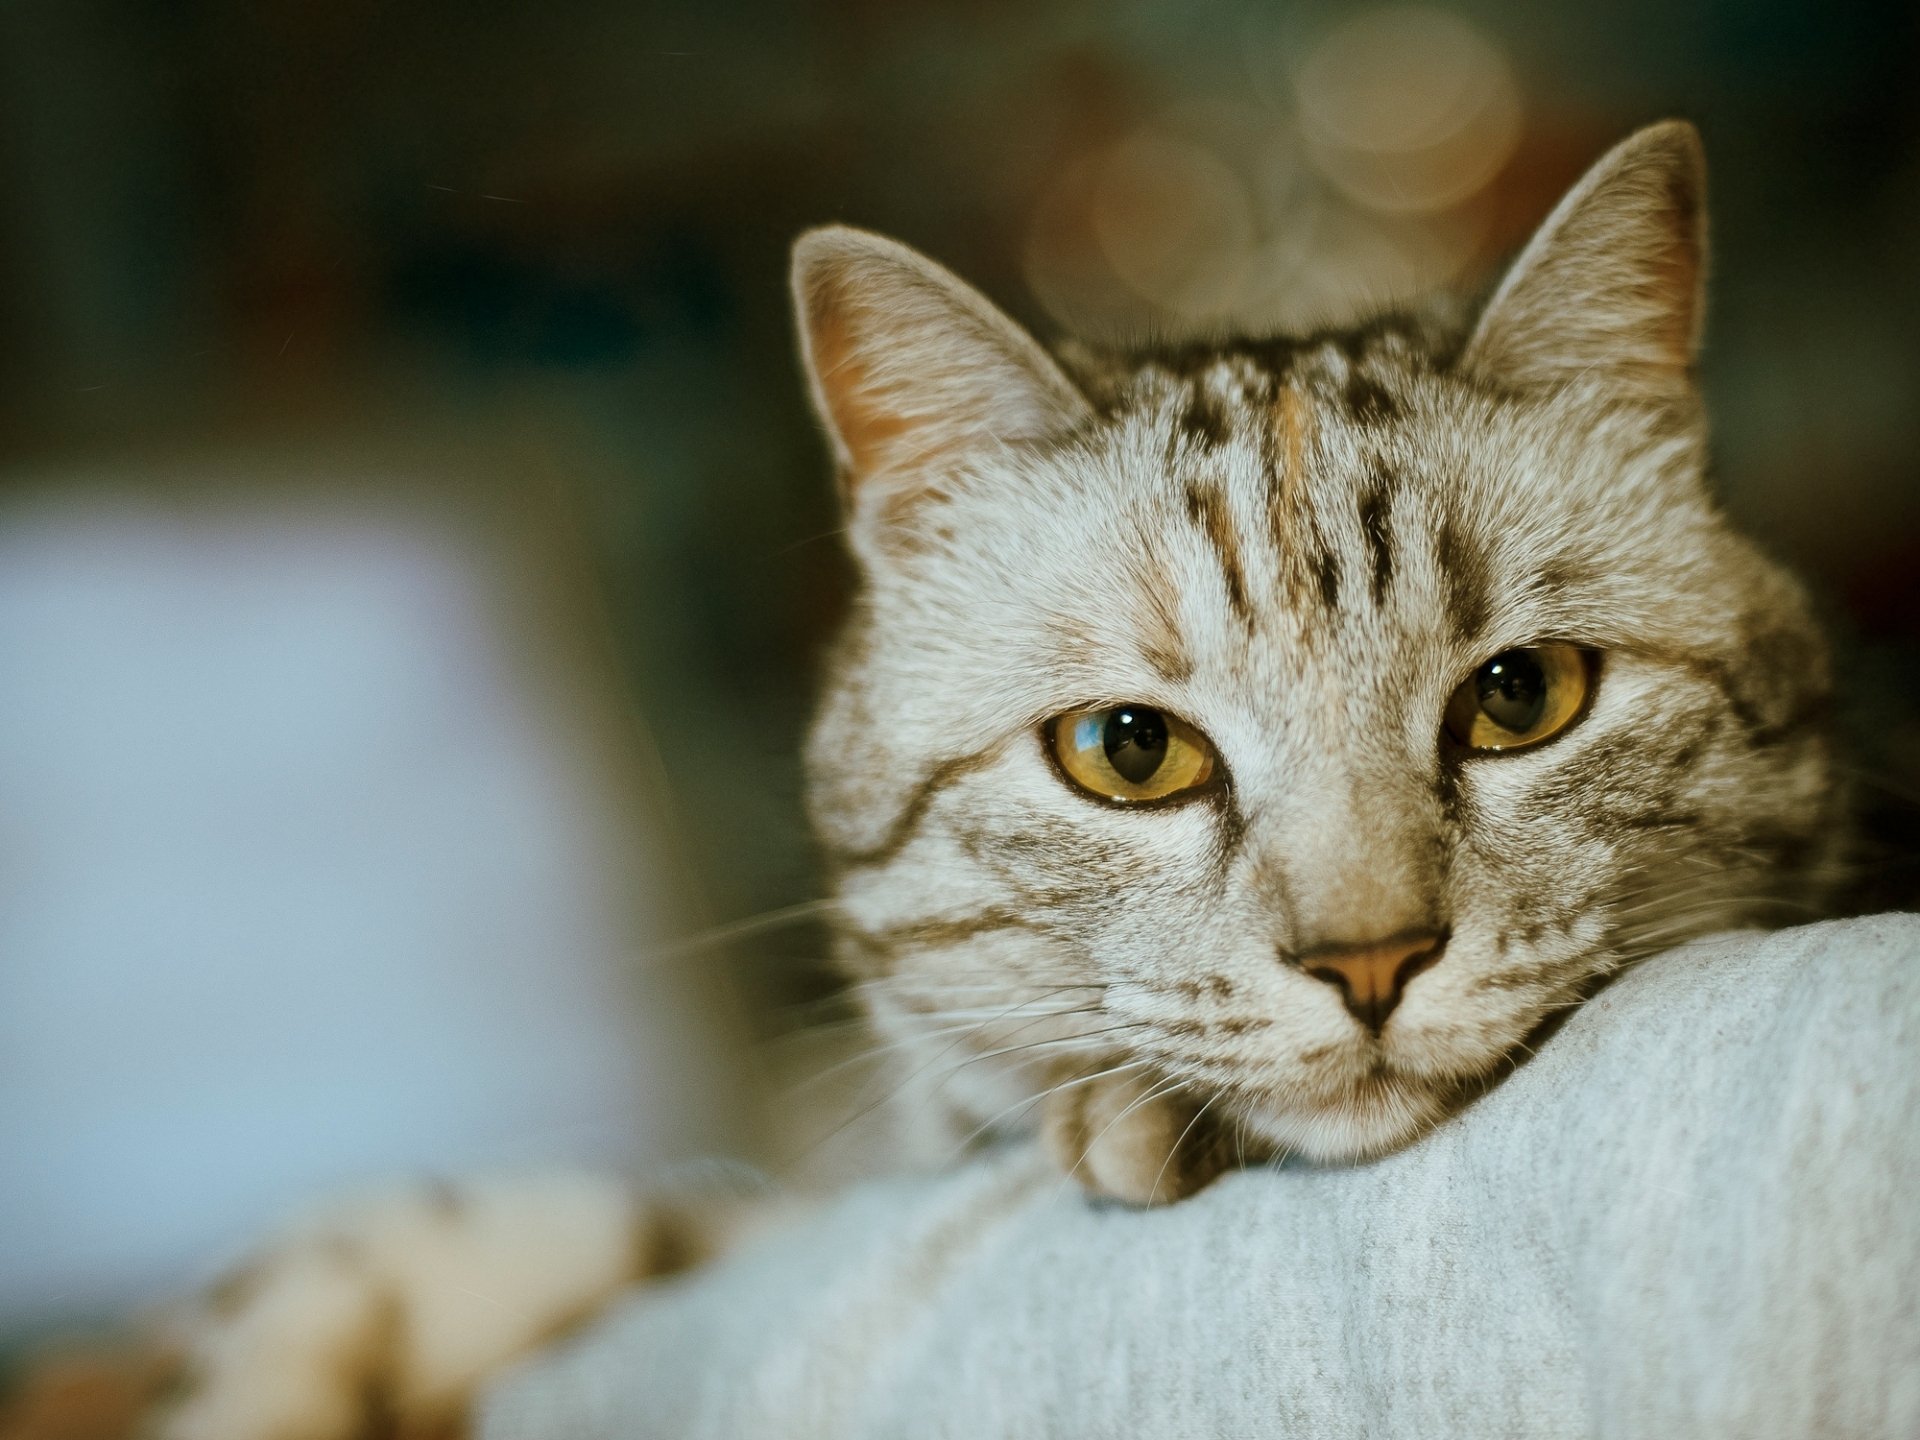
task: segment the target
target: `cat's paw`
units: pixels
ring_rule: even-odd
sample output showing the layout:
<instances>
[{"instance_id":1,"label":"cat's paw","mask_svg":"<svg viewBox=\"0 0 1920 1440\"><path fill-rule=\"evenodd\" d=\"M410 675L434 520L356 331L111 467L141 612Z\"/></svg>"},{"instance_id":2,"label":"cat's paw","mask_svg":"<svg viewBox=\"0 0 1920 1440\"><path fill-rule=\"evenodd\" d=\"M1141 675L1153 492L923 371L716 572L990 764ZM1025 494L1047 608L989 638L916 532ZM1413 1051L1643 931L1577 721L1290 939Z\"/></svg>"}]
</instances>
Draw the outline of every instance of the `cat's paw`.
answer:
<instances>
[{"instance_id":1,"label":"cat's paw","mask_svg":"<svg viewBox=\"0 0 1920 1440\"><path fill-rule=\"evenodd\" d=\"M1041 1125L1045 1142L1061 1169L1095 1194L1139 1205L1166 1204L1197 1192L1234 1164L1235 1151L1225 1127L1209 1114L1205 1103L1177 1090L1167 1091L1150 1076L1128 1072L1059 1087L1047 1100Z\"/></svg>"},{"instance_id":2,"label":"cat's paw","mask_svg":"<svg viewBox=\"0 0 1920 1440\"><path fill-rule=\"evenodd\" d=\"M678 1268L689 1250L676 1213L641 1204L616 1184L549 1176L538 1180L415 1187L334 1211L291 1229L174 1318L174 1339L184 1358L175 1392L149 1419L152 1440L337 1440L457 1434L475 1388L507 1361L592 1313L630 1281Z\"/></svg>"}]
</instances>

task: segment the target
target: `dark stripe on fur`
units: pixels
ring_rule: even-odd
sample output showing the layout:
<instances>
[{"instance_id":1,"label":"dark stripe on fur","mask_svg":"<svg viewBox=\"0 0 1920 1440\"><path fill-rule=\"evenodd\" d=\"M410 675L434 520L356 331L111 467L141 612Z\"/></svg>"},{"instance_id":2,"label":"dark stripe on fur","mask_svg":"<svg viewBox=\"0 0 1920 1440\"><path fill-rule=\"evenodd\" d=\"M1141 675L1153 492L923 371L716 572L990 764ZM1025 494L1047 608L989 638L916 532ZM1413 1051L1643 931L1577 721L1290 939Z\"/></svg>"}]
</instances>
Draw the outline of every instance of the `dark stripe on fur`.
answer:
<instances>
[{"instance_id":1,"label":"dark stripe on fur","mask_svg":"<svg viewBox=\"0 0 1920 1440\"><path fill-rule=\"evenodd\" d=\"M1195 384L1186 405L1177 417L1178 428L1190 441L1206 449L1216 449L1228 439L1231 427L1228 415L1219 401L1200 384Z\"/></svg>"},{"instance_id":2,"label":"dark stripe on fur","mask_svg":"<svg viewBox=\"0 0 1920 1440\"><path fill-rule=\"evenodd\" d=\"M1474 640L1486 624L1491 614L1490 578L1487 574L1485 556L1461 531L1450 517L1441 523L1436 539L1436 559L1444 582L1449 620L1455 637L1464 643Z\"/></svg>"},{"instance_id":3,"label":"dark stripe on fur","mask_svg":"<svg viewBox=\"0 0 1920 1440\"><path fill-rule=\"evenodd\" d=\"M1340 575L1337 559L1330 549L1321 546L1316 552L1311 562L1313 568L1317 590L1323 606L1330 612L1338 608L1340 593Z\"/></svg>"},{"instance_id":4,"label":"dark stripe on fur","mask_svg":"<svg viewBox=\"0 0 1920 1440\"><path fill-rule=\"evenodd\" d=\"M1188 514L1212 545L1223 573L1229 605L1239 619L1250 627L1253 621L1239 549L1224 494L1214 487L1189 484L1184 492Z\"/></svg>"},{"instance_id":5,"label":"dark stripe on fur","mask_svg":"<svg viewBox=\"0 0 1920 1440\"><path fill-rule=\"evenodd\" d=\"M1044 928L1033 916L1000 907L993 907L970 916L917 921L876 931L849 929L849 934L861 944L889 953L912 948L934 948L958 944L984 934L1016 930L1043 932Z\"/></svg>"},{"instance_id":6,"label":"dark stripe on fur","mask_svg":"<svg viewBox=\"0 0 1920 1440\"><path fill-rule=\"evenodd\" d=\"M1391 510L1393 499L1393 477L1381 462L1375 462L1371 470L1368 487L1361 497L1359 507L1360 525L1370 554L1371 594L1376 607L1383 602L1393 579L1395 561L1391 531Z\"/></svg>"},{"instance_id":7,"label":"dark stripe on fur","mask_svg":"<svg viewBox=\"0 0 1920 1440\"><path fill-rule=\"evenodd\" d=\"M1149 643L1143 646L1142 652L1148 663L1161 678L1175 684L1183 683L1191 678L1193 671L1193 661L1182 650L1172 649L1160 644Z\"/></svg>"},{"instance_id":8,"label":"dark stripe on fur","mask_svg":"<svg viewBox=\"0 0 1920 1440\"><path fill-rule=\"evenodd\" d=\"M1343 391L1343 398L1350 414L1362 424L1375 424L1397 419L1401 413L1399 405L1381 385L1354 370L1350 374Z\"/></svg>"},{"instance_id":9,"label":"dark stripe on fur","mask_svg":"<svg viewBox=\"0 0 1920 1440\"><path fill-rule=\"evenodd\" d=\"M868 867L889 863L915 838L933 802L941 792L968 774L987 765L997 754L998 747L951 759L938 765L916 786L880 841L866 848L834 848L830 853L833 860L843 868Z\"/></svg>"}]
</instances>

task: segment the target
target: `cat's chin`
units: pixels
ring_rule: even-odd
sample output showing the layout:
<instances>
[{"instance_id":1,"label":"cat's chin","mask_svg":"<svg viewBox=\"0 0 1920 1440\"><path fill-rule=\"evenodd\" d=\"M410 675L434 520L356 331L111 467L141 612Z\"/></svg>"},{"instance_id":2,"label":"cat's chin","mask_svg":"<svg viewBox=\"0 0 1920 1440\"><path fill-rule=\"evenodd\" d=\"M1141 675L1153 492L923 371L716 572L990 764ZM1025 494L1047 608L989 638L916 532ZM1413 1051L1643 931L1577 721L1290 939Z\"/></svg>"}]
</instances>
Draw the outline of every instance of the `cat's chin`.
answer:
<instances>
[{"instance_id":1,"label":"cat's chin","mask_svg":"<svg viewBox=\"0 0 1920 1440\"><path fill-rule=\"evenodd\" d=\"M1322 1164L1354 1163L1381 1157L1414 1141L1457 1109L1465 1088L1461 1082L1435 1080L1402 1073L1375 1074L1330 1087L1311 1099L1301 1097L1284 1104L1267 1098L1239 1106L1240 1122L1281 1152Z\"/></svg>"}]
</instances>

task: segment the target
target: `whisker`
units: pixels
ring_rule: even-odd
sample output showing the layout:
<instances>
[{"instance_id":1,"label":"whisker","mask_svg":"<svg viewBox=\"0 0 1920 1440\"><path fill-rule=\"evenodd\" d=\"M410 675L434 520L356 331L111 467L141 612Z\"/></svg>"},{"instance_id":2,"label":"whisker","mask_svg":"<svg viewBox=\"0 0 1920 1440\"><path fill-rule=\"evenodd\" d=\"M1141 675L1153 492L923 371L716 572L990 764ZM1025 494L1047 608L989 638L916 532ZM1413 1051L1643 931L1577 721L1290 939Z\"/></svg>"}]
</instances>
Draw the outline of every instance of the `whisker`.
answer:
<instances>
[{"instance_id":1,"label":"whisker","mask_svg":"<svg viewBox=\"0 0 1920 1440\"><path fill-rule=\"evenodd\" d=\"M794 1089L795 1094L854 1065L949 1035L970 1033L984 1028L984 1023L976 1020L967 1020L917 1033L896 1037L843 1058L798 1082ZM1033 1018L1034 1023L1044 1019L1099 1013L1102 1007L1094 1005L1044 1011ZM1022 1046L1016 1046L1007 1051L994 1051L967 1059L966 1064L1026 1048Z\"/></svg>"},{"instance_id":2,"label":"whisker","mask_svg":"<svg viewBox=\"0 0 1920 1440\"><path fill-rule=\"evenodd\" d=\"M935 1065L939 1063L966 1039L964 1031L936 1055L912 1071L890 1090L848 1116L804 1152L809 1155L882 1106L898 1096ZM993 1021L983 1022L974 1029L1005 1021L1025 1006L1050 997L1050 992L1031 1001L1011 1006ZM1049 1012L1026 1022L1012 1033L1053 1017ZM939 1083L943 1085L950 1075L943 1075Z\"/></svg>"},{"instance_id":3,"label":"whisker","mask_svg":"<svg viewBox=\"0 0 1920 1440\"><path fill-rule=\"evenodd\" d=\"M1174 1157L1189 1135L1220 1096L1219 1092L1214 1093L1199 1108L1170 1146L1163 1162L1147 1192L1150 1197L1157 1195L1161 1181Z\"/></svg>"},{"instance_id":4,"label":"whisker","mask_svg":"<svg viewBox=\"0 0 1920 1440\"><path fill-rule=\"evenodd\" d=\"M1116 1025L1067 1037L1056 1037L993 1050L967 1059L950 1074L976 1063L1051 1045L1083 1041L1140 1028L1139 1022L1125 1022Z\"/></svg>"},{"instance_id":5,"label":"whisker","mask_svg":"<svg viewBox=\"0 0 1920 1440\"><path fill-rule=\"evenodd\" d=\"M641 951L637 958L644 962L682 958L710 948L754 935L773 931L830 913L840 908L841 901L829 898L809 901L723 924L661 946Z\"/></svg>"},{"instance_id":6,"label":"whisker","mask_svg":"<svg viewBox=\"0 0 1920 1440\"><path fill-rule=\"evenodd\" d=\"M1101 1140L1132 1113L1143 1105L1180 1087L1184 1082L1178 1079L1168 1079L1150 1087L1115 1116L1083 1148L1079 1157L1067 1171L1054 1195L1055 1202L1077 1175Z\"/></svg>"},{"instance_id":7,"label":"whisker","mask_svg":"<svg viewBox=\"0 0 1920 1440\"><path fill-rule=\"evenodd\" d=\"M1001 1109L970 1131L948 1154L950 1160L965 1152L977 1139L1016 1111L1041 1104L1058 1094L1114 1075L1142 1067L1150 1062L1143 1059L1135 1059L1122 1062L1113 1066L1057 1083Z\"/></svg>"}]
</instances>

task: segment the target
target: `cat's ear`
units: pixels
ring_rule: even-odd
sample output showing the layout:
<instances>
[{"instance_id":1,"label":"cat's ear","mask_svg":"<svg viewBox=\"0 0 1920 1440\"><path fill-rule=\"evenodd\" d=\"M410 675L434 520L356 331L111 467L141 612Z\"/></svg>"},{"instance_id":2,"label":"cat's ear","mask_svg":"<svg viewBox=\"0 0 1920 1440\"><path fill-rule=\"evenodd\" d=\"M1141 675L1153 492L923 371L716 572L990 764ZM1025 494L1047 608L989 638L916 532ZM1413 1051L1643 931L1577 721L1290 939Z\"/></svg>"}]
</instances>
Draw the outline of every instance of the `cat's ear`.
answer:
<instances>
[{"instance_id":1,"label":"cat's ear","mask_svg":"<svg viewBox=\"0 0 1920 1440\"><path fill-rule=\"evenodd\" d=\"M1519 256L1489 302L1461 358L1464 370L1506 388L1531 390L1588 378L1649 398L1671 397L1687 386L1703 328L1706 260L1705 167L1698 133L1690 124L1673 120L1638 131L1603 157L1566 196Z\"/></svg>"},{"instance_id":2,"label":"cat's ear","mask_svg":"<svg viewBox=\"0 0 1920 1440\"><path fill-rule=\"evenodd\" d=\"M848 227L827 226L804 233L793 248L792 284L803 360L815 407L826 429L851 503L872 487L898 494L972 449L1063 434L1090 415L1088 402L1039 344L977 292L935 263L896 241Z\"/></svg>"}]
</instances>

